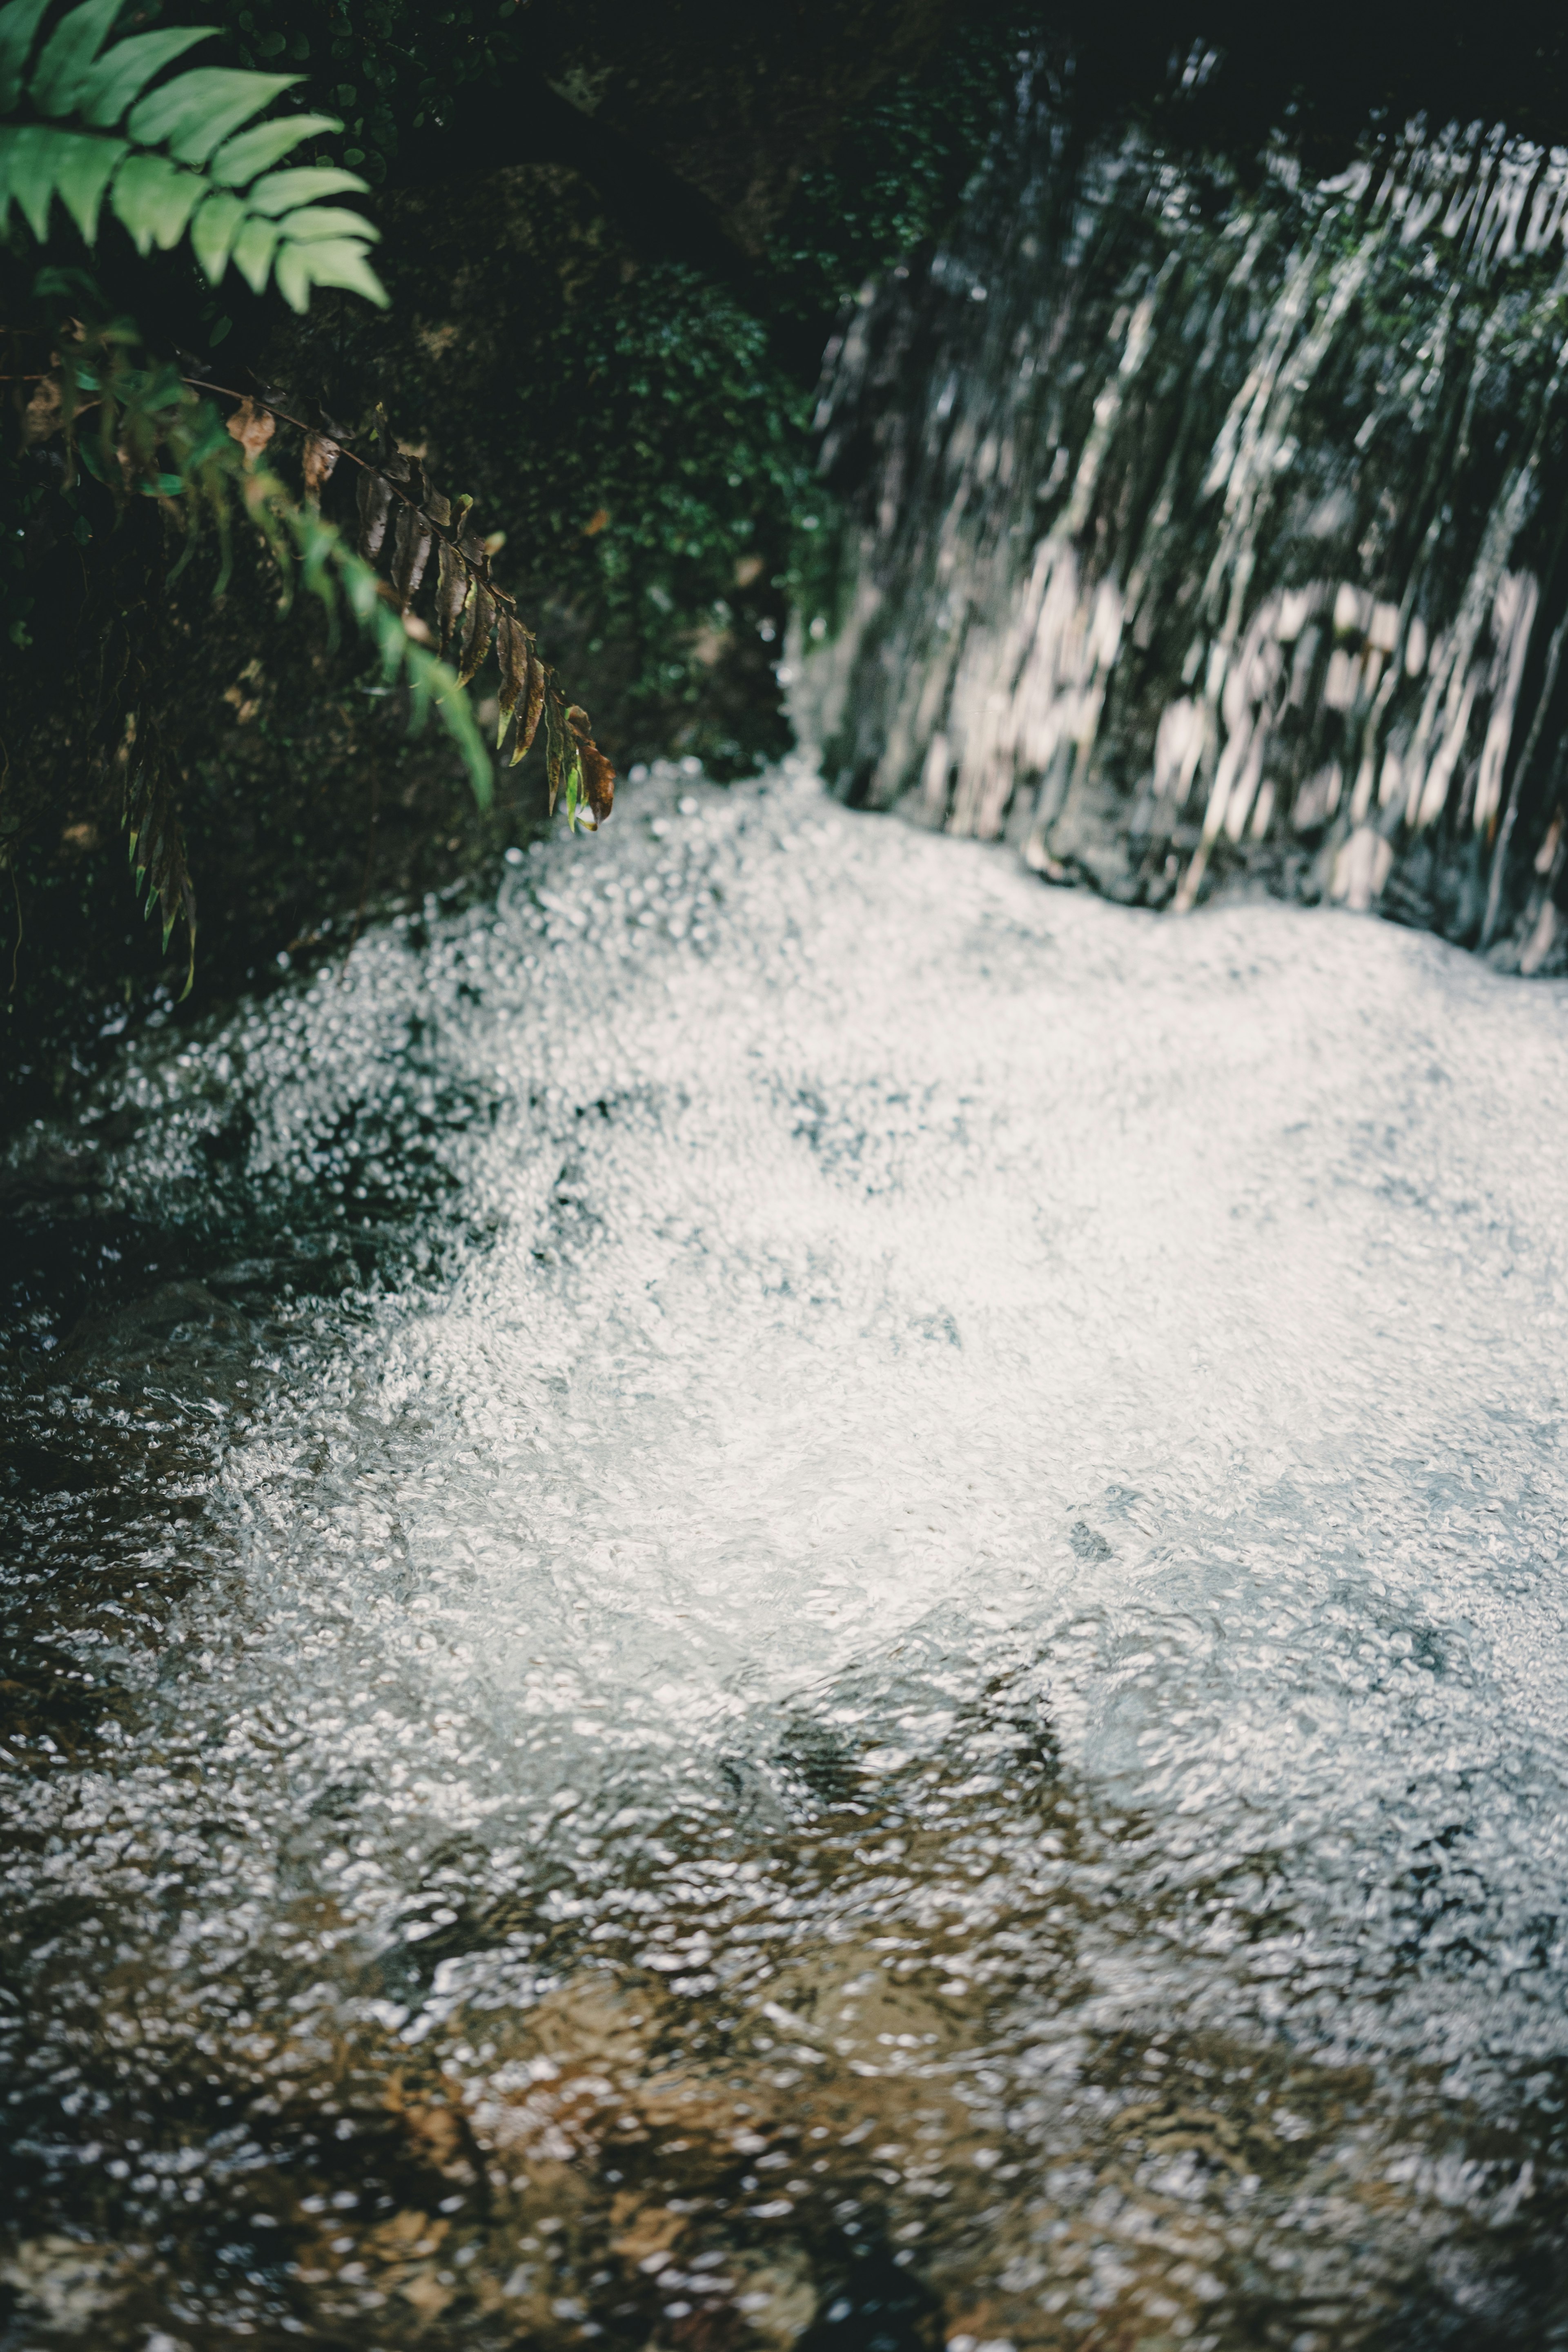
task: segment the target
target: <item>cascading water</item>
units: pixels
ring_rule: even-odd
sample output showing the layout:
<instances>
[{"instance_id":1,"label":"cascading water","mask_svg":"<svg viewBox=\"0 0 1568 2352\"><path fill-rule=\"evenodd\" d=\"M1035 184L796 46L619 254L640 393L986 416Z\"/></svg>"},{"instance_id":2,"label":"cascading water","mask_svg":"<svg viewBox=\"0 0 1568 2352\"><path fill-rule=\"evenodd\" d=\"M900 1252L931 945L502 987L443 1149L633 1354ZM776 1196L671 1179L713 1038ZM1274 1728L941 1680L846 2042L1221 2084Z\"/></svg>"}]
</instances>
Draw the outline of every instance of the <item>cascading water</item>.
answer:
<instances>
[{"instance_id":1,"label":"cascading water","mask_svg":"<svg viewBox=\"0 0 1568 2352\"><path fill-rule=\"evenodd\" d=\"M1560 663L1568 623L1568 159L1475 127L1428 138L1418 126L1321 186L1281 148L1243 184L1231 166L1173 160L1144 132L1081 158L1044 75L1032 79L947 247L867 299L836 353L822 409L828 461L862 490L837 643L809 663L805 715L850 797L984 839L1008 832L1037 871L1141 904L1186 908L1224 878L1394 913L1532 973L1563 967L1568 688Z\"/></svg>"},{"instance_id":2,"label":"cascading water","mask_svg":"<svg viewBox=\"0 0 1568 2352\"><path fill-rule=\"evenodd\" d=\"M1568 2345L1568 1592L1563 1575L1568 988L1513 981L1436 938L1282 904L1219 904L1180 922L1041 886L1011 851L848 812L802 764L728 793L669 771L634 787L602 841L534 844L485 904L373 928L348 963L192 1031L142 1035L73 1115L16 1140L0 1182L10 1223L0 1906L5 2349L748 2352L1529 2352ZM1031 101L975 203L970 242L860 314L828 405L838 463L868 435L879 466L846 629L806 686L855 784L1125 898L1192 901L1232 872L1423 916L1549 971L1558 867L1557 270L1563 169L1485 141L1434 143L1329 192L1185 174L1135 144L1076 169Z\"/></svg>"}]
</instances>

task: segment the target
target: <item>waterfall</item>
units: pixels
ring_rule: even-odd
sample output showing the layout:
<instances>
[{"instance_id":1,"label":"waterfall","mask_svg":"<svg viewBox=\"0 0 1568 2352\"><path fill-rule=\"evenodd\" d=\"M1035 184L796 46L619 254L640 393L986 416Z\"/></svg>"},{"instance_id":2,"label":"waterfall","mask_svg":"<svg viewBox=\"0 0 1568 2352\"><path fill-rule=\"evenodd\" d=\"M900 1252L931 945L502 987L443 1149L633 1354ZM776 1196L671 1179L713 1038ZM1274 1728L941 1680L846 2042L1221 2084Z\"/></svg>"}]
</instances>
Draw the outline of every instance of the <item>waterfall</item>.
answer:
<instances>
[{"instance_id":1,"label":"waterfall","mask_svg":"<svg viewBox=\"0 0 1568 2352\"><path fill-rule=\"evenodd\" d=\"M819 414L825 467L850 505L838 627L805 667L802 719L844 796L964 835L1010 838L1047 879L1085 881L1118 900L1182 909L1225 886L1381 909L1530 973L1565 967L1568 929L1556 900L1568 858L1564 426L1568 420L1568 158L1479 125L1384 137L1335 178L1313 183L1281 142L1254 165L1178 155L1145 127L1086 147L1072 137L1058 79L1032 72L944 247L865 293L830 353Z\"/></svg>"}]
</instances>

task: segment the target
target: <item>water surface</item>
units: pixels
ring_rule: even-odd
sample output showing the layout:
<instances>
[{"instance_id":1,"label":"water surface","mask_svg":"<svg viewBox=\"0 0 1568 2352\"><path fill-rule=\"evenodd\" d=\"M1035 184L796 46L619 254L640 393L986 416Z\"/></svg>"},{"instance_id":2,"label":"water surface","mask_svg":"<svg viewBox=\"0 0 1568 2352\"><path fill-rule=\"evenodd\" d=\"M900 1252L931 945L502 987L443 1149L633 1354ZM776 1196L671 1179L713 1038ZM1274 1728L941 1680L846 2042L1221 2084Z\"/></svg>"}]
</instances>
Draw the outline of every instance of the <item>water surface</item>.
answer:
<instances>
[{"instance_id":1,"label":"water surface","mask_svg":"<svg viewBox=\"0 0 1568 2352\"><path fill-rule=\"evenodd\" d=\"M397 926L194 1040L143 1039L71 1129L22 1139L12 1189L26 1259L16 1345L5 1889L13 2345L690 2347L1408 2347L1568 2344L1563 2097L1568 2091L1568 1606L1562 1552L1568 991L1506 981L1425 935L1261 902L1168 921L1043 887L1003 852L843 812L800 772L731 792L656 777L600 842L535 848L481 907Z\"/></svg>"}]
</instances>

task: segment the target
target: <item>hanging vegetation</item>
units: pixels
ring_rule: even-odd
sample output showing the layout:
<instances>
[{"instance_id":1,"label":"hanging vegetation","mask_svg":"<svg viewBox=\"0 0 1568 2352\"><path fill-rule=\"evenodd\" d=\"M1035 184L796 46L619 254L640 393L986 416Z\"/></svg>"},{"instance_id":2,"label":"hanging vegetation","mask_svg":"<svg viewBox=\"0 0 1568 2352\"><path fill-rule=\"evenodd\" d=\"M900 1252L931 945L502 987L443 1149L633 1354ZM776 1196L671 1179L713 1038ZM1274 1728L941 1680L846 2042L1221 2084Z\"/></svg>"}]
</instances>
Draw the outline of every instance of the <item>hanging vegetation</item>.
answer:
<instances>
[{"instance_id":1,"label":"hanging vegetation","mask_svg":"<svg viewBox=\"0 0 1568 2352\"><path fill-rule=\"evenodd\" d=\"M433 707L458 746L479 805L490 801L493 769L466 689L494 646L501 677L498 748L510 764L522 759L546 715L551 809L563 793L570 823L602 824L614 803L614 768L594 742L585 713L565 698L491 565L468 499L448 499L395 442L379 408L363 437L325 418L312 428L266 394L222 386L202 361L149 352L136 321L114 315L86 271L51 267L34 277L33 317L4 323L16 435L7 463L23 530L20 562L5 576L9 645L24 656L31 646L28 559L69 540L89 558L142 501L157 508L162 528L156 576L166 587L208 536L219 550L214 593L228 585L235 524L255 532L277 571L279 607L287 611L298 583L323 606L333 638L343 615L371 642L384 683L405 688L416 727ZM8 0L0 24L0 226L16 207L35 240L47 238L58 202L90 247L107 211L128 231L139 256L185 239L203 277L216 286L231 264L258 293L270 277L297 311L319 287L340 287L380 305L387 299L365 256L373 224L321 198L363 191L364 182L336 165L272 169L307 137L342 125L325 115L252 121L296 77L213 68L158 79L205 32L188 27L132 36L102 50L121 0L89 0L47 27L44 0ZM180 819L178 745L157 693L158 595L124 598L118 583L95 616L99 654L90 728L96 757L116 769L134 886L164 940L184 925L188 990L195 961L195 898ZM358 478L357 511L347 529L322 509L323 495L343 457ZM265 458L281 422L296 442L285 471ZM27 753L24 738L5 744L5 782ZM0 862L15 856L16 829L0 830Z\"/></svg>"},{"instance_id":2,"label":"hanging vegetation","mask_svg":"<svg viewBox=\"0 0 1568 2352\"><path fill-rule=\"evenodd\" d=\"M257 123L253 120L300 78L208 65L163 79L166 68L213 34L210 27L174 27L132 35L103 48L125 0L86 0L46 29L47 0L10 0L0 11L0 230L16 205L40 244L47 238L57 201L92 247L105 205L129 233L139 254L170 249L185 237L207 282L217 285L231 263L256 294L273 278L290 307L303 312L316 287L342 287L384 306L386 296L368 260L366 248L380 234L360 213L319 200L366 190L366 182L342 167L274 168L309 139L343 128L336 116L299 113Z\"/></svg>"},{"instance_id":3,"label":"hanging vegetation","mask_svg":"<svg viewBox=\"0 0 1568 2352\"><path fill-rule=\"evenodd\" d=\"M289 0L117 17L108 1L11 0L4 15L9 112L0 113L0 1083L31 1108L62 1097L98 1037L163 1012L191 979L191 910L203 913L194 1003L328 952L373 908L415 913L430 892L462 888L557 804L584 824L608 813L616 763L694 755L717 780L747 773L789 744L783 660L789 608L827 592L833 510L815 473L810 425L816 360L838 301L936 220L965 176L1007 65L1007 44L969 17L937 55L950 0L873 0L851 20L814 0L800 21L722 28L683 8L655 20L614 0L530 0L526 10L420 12L406 0ZM136 921L113 848L122 820L153 927ZM545 656L593 679L600 742ZM189 12L218 27L205 47L168 19ZM250 111L206 124L218 95Z\"/></svg>"}]
</instances>

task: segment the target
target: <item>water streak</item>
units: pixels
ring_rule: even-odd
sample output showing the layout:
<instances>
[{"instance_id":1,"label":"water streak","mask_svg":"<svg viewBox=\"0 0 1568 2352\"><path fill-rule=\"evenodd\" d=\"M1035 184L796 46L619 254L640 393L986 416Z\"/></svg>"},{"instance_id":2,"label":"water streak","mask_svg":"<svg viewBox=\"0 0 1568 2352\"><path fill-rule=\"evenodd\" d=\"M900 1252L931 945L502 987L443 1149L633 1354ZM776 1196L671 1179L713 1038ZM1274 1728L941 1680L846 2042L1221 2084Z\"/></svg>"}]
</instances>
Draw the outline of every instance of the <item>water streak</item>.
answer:
<instances>
[{"instance_id":1,"label":"water streak","mask_svg":"<svg viewBox=\"0 0 1568 2352\"><path fill-rule=\"evenodd\" d=\"M1283 148L1251 170L1176 158L1142 131L1078 159L1056 93L1041 73L1026 90L945 250L867 295L833 353L820 415L827 460L856 507L838 635L807 665L802 712L848 796L985 839L1009 833L1035 870L1138 903L1188 908L1217 881L1249 879L1285 895L1373 906L1487 950L1509 970L1558 970L1568 950L1559 898L1565 868L1563 680L1568 152L1416 123L1333 181L1312 185Z\"/></svg>"}]
</instances>

